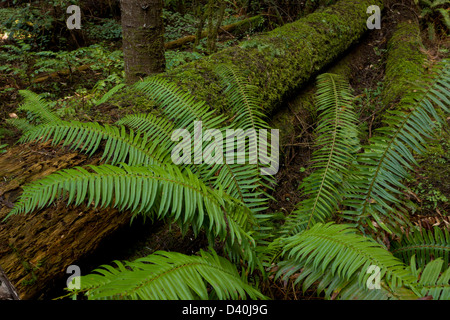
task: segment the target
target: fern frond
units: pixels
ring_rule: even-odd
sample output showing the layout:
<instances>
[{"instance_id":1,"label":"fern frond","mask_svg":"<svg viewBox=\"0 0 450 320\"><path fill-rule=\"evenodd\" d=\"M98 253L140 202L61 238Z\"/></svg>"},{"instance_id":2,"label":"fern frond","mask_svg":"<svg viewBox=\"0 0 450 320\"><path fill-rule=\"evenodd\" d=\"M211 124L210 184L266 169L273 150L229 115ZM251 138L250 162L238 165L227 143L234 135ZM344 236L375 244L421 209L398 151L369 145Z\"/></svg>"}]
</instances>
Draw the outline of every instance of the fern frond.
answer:
<instances>
[{"instance_id":1,"label":"fern frond","mask_svg":"<svg viewBox=\"0 0 450 320\"><path fill-rule=\"evenodd\" d=\"M20 95L25 98L23 104L19 106L18 111L26 111L31 113L34 117L39 119L41 123L54 123L62 120L52 111L50 106L48 102L46 102L44 98L33 92L28 90L19 90Z\"/></svg>"},{"instance_id":2,"label":"fern frond","mask_svg":"<svg viewBox=\"0 0 450 320\"><path fill-rule=\"evenodd\" d=\"M421 272L421 268L417 269L414 255L411 259L410 269L413 275L418 279L417 288L419 289L422 296L423 297L430 295L432 296L434 300L450 300L450 269L449 265L444 263L444 262L441 258L431 261L424 267L423 272ZM444 271L441 273L442 269Z\"/></svg>"},{"instance_id":3,"label":"fern frond","mask_svg":"<svg viewBox=\"0 0 450 320\"><path fill-rule=\"evenodd\" d=\"M440 109L445 112L449 112L450 86L450 69L447 64L434 78L430 86L425 89L417 89L418 93L410 93L403 98L401 104L410 111L390 111L386 118L386 126L377 130L376 134L371 138L370 143L362 154L358 154L355 178L349 181L350 190L346 204L353 209L345 211L343 216L348 219L366 223L370 227L376 229L374 222L387 232L400 234L399 227L409 225L409 221L405 212L403 203L399 198L405 188L402 181L409 176L408 171L416 164L415 155L424 153L426 139L431 137L433 133L443 120L436 110Z\"/></svg>"},{"instance_id":4,"label":"fern frond","mask_svg":"<svg viewBox=\"0 0 450 320\"><path fill-rule=\"evenodd\" d=\"M376 242L371 239L356 233L356 230L344 224L336 224L330 223L326 224L318 223L311 228L288 239L284 248L284 252L286 255L287 261L291 260L295 263L296 268L289 270L291 274L307 265L320 272L324 273L329 266L331 274L347 281L356 278L360 286L365 286L370 275L367 271L372 264L380 268L380 278L385 280L391 288L396 288L402 286L407 286L414 288L415 279L406 268L404 264ZM286 271L286 268L281 268L278 274L281 275Z\"/></svg>"},{"instance_id":5,"label":"fern frond","mask_svg":"<svg viewBox=\"0 0 450 320\"><path fill-rule=\"evenodd\" d=\"M443 8L437 8L436 10L439 12L442 17L442 20L445 25L449 30L450 28L450 15L448 11L448 8L447 10Z\"/></svg>"},{"instance_id":6,"label":"fern frond","mask_svg":"<svg viewBox=\"0 0 450 320\"><path fill-rule=\"evenodd\" d=\"M134 130L147 135L150 140L170 142L172 134L175 129L175 125L163 117L158 117L152 114L134 114L132 115L128 115L116 122L116 125L124 125ZM172 149L173 143L171 143L170 150Z\"/></svg>"},{"instance_id":7,"label":"fern frond","mask_svg":"<svg viewBox=\"0 0 450 320\"><path fill-rule=\"evenodd\" d=\"M229 241L230 246L238 243L241 247L249 250L254 245L254 241L249 233L253 219L248 209L239 202L232 199L220 190L212 190L188 170L182 171L175 166L167 166L163 168L158 166L136 167L131 167L124 164L122 168L109 165L95 166L88 166L91 172L80 167L59 171L44 178L24 186L24 191L19 200L5 219L14 214L28 213L47 206L58 198L67 196L69 204L79 205L86 200L87 206L102 207L111 206L122 210L131 210L135 215L140 214L159 219L170 218L186 226L191 225L196 235L200 227L204 227L212 243L217 238ZM246 256L245 252L240 256Z\"/></svg>"},{"instance_id":8,"label":"fern frond","mask_svg":"<svg viewBox=\"0 0 450 320\"><path fill-rule=\"evenodd\" d=\"M224 116L214 117L214 111L209 111L204 102L197 103L193 97L183 92L174 84L162 78L152 77L135 85L136 88L158 103L167 117L174 120L175 127L185 129L192 133L194 132L194 123L201 121L202 130L217 129L223 132L227 129L218 127L224 123ZM263 205L268 201L260 199L260 195L253 192L260 187L260 173L254 165L230 164L223 158L222 164L206 165L193 165L189 166L190 170L199 175L205 182L213 184L216 187L221 186L230 196L240 200L249 206L252 211L265 209ZM202 151L210 146L212 142L202 144ZM226 134L221 135L226 138Z\"/></svg>"},{"instance_id":9,"label":"fern frond","mask_svg":"<svg viewBox=\"0 0 450 320\"><path fill-rule=\"evenodd\" d=\"M216 72L221 79L225 94L230 107L231 107L235 116L233 120L233 127L245 130L251 129L255 130L262 129L268 129L269 127L267 123L264 119L266 117L261 110L261 102L257 91L257 87L250 85L240 71L233 66L222 64L216 67Z\"/></svg>"},{"instance_id":10,"label":"fern frond","mask_svg":"<svg viewBox=\"0 0 450 320\"><path fill-rule=\"evenodd\" d=\"M317 107L320 114L320 120L316 131L318 136L315 142L316 151L312 155L313 163L311 167L316 170L303 181L300 187L307 198L301 202L299 207L288 220L288 224L295 224L294 231L299 232L318 222L324 222L331 217L342 199L343 189L343 183L348 173L348 168L355 158L354 154L358 146L357 138L358 134L356 115L353 110L352 99L348 83L341 77L331 74L322 74L317 79Z\"/></svg>"},{"instance_id":11,"label":"fern frond","mask_svg":"<svg viewBox=\"0 0 450 320\"><path fill-rule=\"evenodd\" d=\"M400 241L391 243L392 246L390 251L397 257L402 259L406 263L408 263L414 255L419 267L423 267L433 259L442 258L444 262L444 265L449 265L450 247L450 234L448 230L435 227L433 231L429 230L415 230L413 233L409 234Z\"/></svg>"},{"instance_id":12,"label":"fern frond","mask_svg":"<svg viewBox=\"0 0 450 320\"><path fill-rule=\"evenodd\" d=\"M193 96L183 92L178 88L176 84L172 83L161 77L151 77L142 82L139 82L134 85L135 88L145 94L161 106L163 111L169 119L175 119L175 125L179 128L187 129L189 132L193 132L194 124L195 121L202 121L205 128L217 128L224 122L225 118L224 116L214 116L214 111L210 111L203 101L199 102L196 102Z\"/></svg>"},{"instance_id":13,"label":"fern frond","mask_svg":"<svg viewBox=\"0 0 450 320\"><path fill-rule=\"evenodd\" d=\"M104 266L94 271L95 273L81 277L81 292L85 292L88 299L107 299L160 300L185 300L217 298L221 300L232 299L266 299L263 295L247 283L239 274L235 266L224 258L220 257L215 253L200 252L200 256L189 256L177 253L158 251L151 255L132 262L123 263L116 260L117 269L110 266Z\"/></svg>"},{"instance_id":14,"label":"fern frond","mask_svg":"<svg viewBox=\"0 0 450 320\"><path fill-rule=\"evenodd\" d=\"M13 126L22 132L24 132L24 133L32 130L35 126L25 119L21 118L11 118L6 120L7 123Z\"/></svg>"},{"instance_id":15,"label":"fern frond","mask_svg":"<svg viewBox=\"0 0 450 320\"><path fill-rule=\"evenodd\" d=\"M64 140L63 146L69 146L73 149L80 149L91 156L99 149L102 140L107 140L103 154L102 159L111 164L117 164L121 162L125 162L130 165L138 165L158 164L162 165L169 152L164 146L161 140L153 140L147 135L142 135L131 130L128 134L123 125L119 128L105 124L103 126L95 122L85 123L74 121L69 122L65 121L61 121L54 123L46 124L38 126L24 134L19 141L23 143L38 140L36 141L45 142L52 139L52 145L57 145Z\"/></svg>"},{"instance_id":16,"label":"fern frond","mask_svg":"<svg viewBox=\"0 0 450 320\"><path fill-rule=\"evenodd\" d=\"M95 102L95 105L98 106L106 102L116 93L124 87L125 87L125 84L119 84L115 86L103 95L102 98Z\"/></svg>"}]
</instances>

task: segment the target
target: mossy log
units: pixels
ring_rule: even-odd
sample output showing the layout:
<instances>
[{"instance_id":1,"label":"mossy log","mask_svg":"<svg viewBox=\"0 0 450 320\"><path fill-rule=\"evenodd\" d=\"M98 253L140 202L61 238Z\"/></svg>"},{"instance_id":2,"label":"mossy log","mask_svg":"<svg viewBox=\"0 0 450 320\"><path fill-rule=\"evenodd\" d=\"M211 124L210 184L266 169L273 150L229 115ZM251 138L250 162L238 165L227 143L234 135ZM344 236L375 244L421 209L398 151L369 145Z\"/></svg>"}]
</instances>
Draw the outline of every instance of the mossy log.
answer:
<instances>
[{"instance_id":1,"label":"mossy log","mask_svg":"<svg viewBox=\"0 0 450 320\"><path fill-rule=\"evenodd\" d=\"M233 65L246 72L250 83L259 88L266 114L273 114L283 100L291 95L314 75L337 58L363 35L367 28L366 22L369 16L366 12L369 5L377 5L383 8L383 2L379 0L342 0L334 5L313 13L294 22L248 40L237 46L226 49L203 59L189 63L159 75L168 78L200 100L205 100L214 108L222 112L227 112L226 101L217 76L214 70L217 65L224 63Z\"/></svg>"},{"instance_id":2,"label":"mossy log","mask_svg":"<svg viewBox=\"0 0 450 320\"><path fill-rule=\"evenodd\" d=\"M26 145L12 148L0 157L0 264L22 299L34 299L39 297L58 281L67 278L66 270L69 265L74 264L90 255L113 234L130 223L131 214L127 212L120 213L114 209L95 209L83 207L66 206L63 202L57 202L53 206L28 215L13 216L5 222L1 222L8 213L21 192L21 186L61 169L98 163L98 158L88 159L82 155L62 150L56 152L48 146ZM247 73L249 81L260 89L264 109L268 115L274 113L281 101L307 82L310 78L338 57L366 31L367 7L374 4L382 6L382 1L342 0L335 5L245 42L238 46L217 53L206 58L180 67L160 75L169 78L198 98L205 100L219 112L227 112L224 95L214 69L219 63L231 63Z\"/></svg>"},{"instance_id":3,"label":"mossy log","mask_svg":"<svg viewBox=\"0 0 450 320\"><path fill-rule=\"evenodd\" d=\"M425 72L425 64L427 58L420 34L420 29L418 21L414 19L412 20L400 22L396 27L388 43L387 51L386 69L384 81L384 86L382 96L382 101L385 107L388 108L397 103L402 96L409 90L411 90L411 84L416 83L422 79Z\"/></svg>"}]
</instances>

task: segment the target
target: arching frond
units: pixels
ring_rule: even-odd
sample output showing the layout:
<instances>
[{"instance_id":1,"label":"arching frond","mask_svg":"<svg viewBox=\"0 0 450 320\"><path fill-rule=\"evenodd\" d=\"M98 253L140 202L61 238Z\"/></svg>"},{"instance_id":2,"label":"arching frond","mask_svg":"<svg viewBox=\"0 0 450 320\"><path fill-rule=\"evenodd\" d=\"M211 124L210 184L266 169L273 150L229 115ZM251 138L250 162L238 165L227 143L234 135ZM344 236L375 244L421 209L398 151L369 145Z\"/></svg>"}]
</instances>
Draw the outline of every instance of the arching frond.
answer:
<instances>
[{"instance_id":1,"label":"arching frond","mask_svg":"<svg viewBox=\"0 0 450 320\"><path fill-rule=\"evenodd\" d=\"M218 128L225 120L224 116L214 116L214 111L210 111L203 101L197 102L193 96L183 92L178 88L176 84L172 83L161 77L150 77L143 81L135 84L135 88L145 94L161 106L163 111L169 119L175 119L175 125L179 128L183 128L193 133L194 121L202 121L205 128Z\"/></svg>"},{"instance_id":2,"label":"arching frond","mask_svg":"<svg viewBox=\"0 0 450 320\"><path fill-rule=\"evenodd\" d=\"M196 234L203 226L212 245L216 239L227 240L226 246L231 250L234 245L241 248L237 251L238 255L249 259L249 263L254 263L251 247L255 245L251 233L253 218L248 209L241 203L231 198L220 190L214 190L207 186L188 170L182 171L175 166L167 166L163 168L158 166L132 167L125 165L121 168L109 165L88 166L89 171L80 167L59 171L44 178L26 185L22 195L6 218L14 214L28 213L47 206L58 198L64 196L68 197L68 204L80 205L84 201L89 205L104 207L110 206L123 210L130 210L137 214L143 214L152 218L160 219L169 218L180 223L185 228L190 224Z\"/></svg>"},{"instance_id":3,"label":"arching frond","mask_svg":"<svg viewBox=\"0 0 450 320\"><path fill-rule=\"evenodd\" d=\"M256 130L261 129L269 129L267 122L263 119L266 117L261 110L261 102L257 91L257 87L250 85L248 81L243 75L240 70L237 70L234 66L222 64L216 67L216 71L222 81L222 85L224 88L224 92L228 98L227 100L235 115L232 126L235 128L239 128L245 130L252 129Z\"/></svg>"},{"instance_id":4,"label":"arching frond","mask_svg":"<svg viewBox=\"0 0 450 320\"><path fill-rule=\"evenodd\" d=\"M7 123L13 126L19 130L24 133L31 130L36 127L35 126L25 119L21 118L11 118L6 120Z\"/></svg>"},{"instance_id":5,"label":"arching frond","mask_svg":"<svg viewBox=\"0 0 450 320\"><path fill-rule=\"evenodd\" d=\"M386 126L377 130L375 135L371 139L364 153L358 155L355 178L349 181L350 191L346 204L352 209L344 212L344 217L348 219L358 221L372 228L380 227L386 231L401 234L398 227L410 225L407 216L404 212L404 206L399 197L405 188L402 181L408 177L408 172L416 163L415 154L423 154L426 139L430 137L443 120L438 111L449 112L450 92L450 68L446 65L433 78L430 85L424 89L419 88L415 91L408 94L400 101L404 108L410 111L390 111L386 117Z\"/></svg>"},{"instance_id":6,"label":"arching frond","mask_svg":"<svg viewBox=\"0 0 450 320\"><path fill-rule=\"evenodd\" d=\"M214 116L214 111L209 111L204 102L196 102L194 98L188 94L184 93L174 84L162 78L156 77L151 77L142 82L137 83L135 87L142 92L155 101L161 106L164 113L168 118L173 119L175 128L184 129L191 133L193 142L192 147L198 147L198 143L199 138L194 137L194 124L201 121L201 126L202 130L217 129L221 131L225 143L226 136L225 132L227 128L220 128L219 126L224 124L225 117L221 116L218 117ZM255 165L228 163L223 153L223 160L221 164L205 165L189 165L190 170L199 175L205 182L213 184L216 187L221 186L230 196L239 200L248 205L251 210L255 212L263 210L267 200L261 199L261 195L257 189L261 186L260 179L260 173ZM206 142L202 141L201 149L203 153L213 142Z\"/></svg>"},{"instance_id":7,"label":"arching frond","mask_svg":"<svg viewBox=\"0 0 450 320\"><path fill-rule=\"evenodd\" d=\"M431 261L424 267L423 272L421 268L417 269L415 258L414 255L411 259L411 264L410 266L412 274L418 279L417 287L423 297L430 295L432 296L434 300L450 300L450 269L449 265L444 263L444 262L441 258Z\"/></svg>"},{"instance_id":8,"label":"arching frond","mask_svg":"<svg viewBox=\"0 0 450 320\"><path fill-rule=\"evenodd\" d=\"M124 125L132 129L148 136L149 140L163 141L171 144L167 147L171 150L174 143L170 143L172 134L175 129L175 125L164 117L158 117L152 114L131 114L133 115L128 115L116 122L116 125Z\"/></svg>"},{"instance_id":9,"label":"arching frond","mask_svg":"<svg viewBox=\"0 0 450 320\"><path fill-rule=\"evenodd\" d=\"M353 110L352 97L348 83L341 77L331 74L322 74L317 79L317 108L320 113L320 120L316 131L318 136L315 142L316 151L314 151L312 157L313 163L311 167L315 170L311 175L303 180L300 186L306 199L301 202L298 208L289 219L287 224L294 224L294 233L304 230L318 222L324 222L334 214L343 195L343 183L348 174L348 168L354 160L356 151L359 144L357 139L358 133L356 115Z\"/></svg>"},{"instance_id":10,"label":"arching frond","mask_svg":"<svg viewBox=\"0 0 450 320\"><path fill-rule=\"evenodd\" d=\"M95 105L98 106L106 102L116 93L124 87L125 87L125 84L119 84L115 86L103 95L99 100L95 102Z\"/></svg>"},{"instance_id":11,"label":"arching frond","mask_svg":"<svg viewBox=\"0 0 450 320\"><path fill-rule=\"evenodd\" d=\"M123 263L116 260L117 267L103 266L92 273L80 278L81 287L79 291L84 292L88 299L122 299L145 300L187 300L200 299L205 300L213 298L222 300L233 299L265 299L264 295L247 283L244 278L240 276L235 266L225 259L214 253L200 252L200 256L189 256L178 253L158 251L151 255L132 262Z\"/></svg>"},{"instance_id":12,"label":"arching frond","mask_svg":"<svg viewBox=\"0 0 450 320\"><path fill-rule=\"evenodd\" d=\"M286 256L286 261L293 261L289 264L290 270L283 266L277 274L281 275L288 270L291 274L306 266L313 268L311 272L319 270L317 274L323 273L329 268L332 276L347 281L357 279L359 286L365 286L371 274L367 272L372 265L380 268L380 278L387 282L390 288L397 288L403 286L407 286L414 290L415 279L402 262L379 244L373 240L356 233L356 230L344 224L335 224L331 223L325 224L317 223L311 228L288 239L284 248Z\"/></svg>"},{"instance_id":13,"label":"arching frond","mask_svg":"<svg viewBox=\"0 0 450 320\"><path fill-rule=\"evenodd\" d=\"M45 101L42 97L35 93L31 91L27 90L19 90L20 95L24 97L24 101L23 104L19 106L18 111L26 111L32 114L33 118L38 118L41 123L54 123L62 120L51 110L49 103Z\"/></svg>"},{"instance_id":14,"label":"arching frond","mask_svg":"<svg viewBox=\"0 0 450 320\"><path fill-rule=\"evenodd\" d=\"M23 143L37 140L43 142L52 139L52 144L56 145L63 141L63 146L69 146L74 149L80 149L86 153L92 154L99 149L101 141L106 139L106 143L102 159L111 164L116 164L121 162L125 162L130 165L162 164L169 153L161 140L150 139L148 135L141 135L131 130L127 132L124 126L118 127L107 125L101 125L94 122L84 123L76 121L59 121L59 122L40 125L31 130L26 132L19 141Z\"/></svg>"},{"instance_id":15,"label":"arching frond","mask_svg":"<svg viewBox=\"0 0 450 320\"><path fill-rule=\"evenodd\" d=\"M449 265L450 247L450 234L448 230L435 227L433 231L420 229L413 232L404 237L400 242L392 242L390 251L397 257L402 259L406 263L408 263L414 255L416 263L422 268L433 259L442 258L444 262L444 265Z\"/></svg>"}]
</instances>

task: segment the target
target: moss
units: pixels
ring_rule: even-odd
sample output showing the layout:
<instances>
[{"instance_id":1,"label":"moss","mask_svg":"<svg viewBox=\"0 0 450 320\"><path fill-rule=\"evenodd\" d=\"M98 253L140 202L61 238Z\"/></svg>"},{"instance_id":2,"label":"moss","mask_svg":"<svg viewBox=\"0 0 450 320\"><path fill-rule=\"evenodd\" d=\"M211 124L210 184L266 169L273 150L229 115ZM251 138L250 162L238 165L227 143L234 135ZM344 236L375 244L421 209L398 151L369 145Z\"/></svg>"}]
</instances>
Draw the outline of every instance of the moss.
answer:
<instances>
[{"instance_id":1,"label":"moss","mask_svg":"<svg viewBox=\"0 0 450 320\"><path fill-rule=\"evenodd\" d=\"M206 100L209 105L220 112L228 112L223 93L213 69L219 64L224 63L235 65L246 72L251 83L259 88L264 109L267 114L272 114L285 98L292 95L299 87L303 85L316 73L337 58L367 30L366 21L368 17L366 10L369 5L383 5L381 0L362 1L348 0L343 0L335 5L309 15L293 23L285 25L265 34L257 36L248 42L244 42L239 46L227 49L207 57L171 70L161 75L173 80L182 88L200 100Z\"/></svg>"},{"instance_id":2,"label":"moss","mask_svg":"<svg viewBox=\"0 0 450 320\"><path fill-rule=\"evenodd\" d=\"M418 23L414 22L402 22L396 28L393 35L388 43L388 54L386 64L386 71L384 88L382 101L385 106L398 102L401 96L411 89L411 84L419 82L423 77L425 70L424 64L427 59L426 55L422 52L423 46L420 36L420 29Z\"/></svg>"},{"instance_id":3,"label":"moss","mask_svg":"<svg viewBox=\"0 0 450 320\"><path fill-rule=\"evenodd\" d=\"M280 141L282 146L292 143L292 139L296 134L296 127L301 126L303 131L306 127L314 125L313 124L317 122L317 111L315 101L316 88L314 83L310 83L297 95L290 101L285 104L285 107L280 110L273 118L270 122L271 127L276 128L281 128L284 130L280 130ZM351 66L350 64L355 54L350 53L329 68L324 72L337 74L349 79L351 72ZM298 121L304 122L301 125Z\"/></svg>"}]
</instances>

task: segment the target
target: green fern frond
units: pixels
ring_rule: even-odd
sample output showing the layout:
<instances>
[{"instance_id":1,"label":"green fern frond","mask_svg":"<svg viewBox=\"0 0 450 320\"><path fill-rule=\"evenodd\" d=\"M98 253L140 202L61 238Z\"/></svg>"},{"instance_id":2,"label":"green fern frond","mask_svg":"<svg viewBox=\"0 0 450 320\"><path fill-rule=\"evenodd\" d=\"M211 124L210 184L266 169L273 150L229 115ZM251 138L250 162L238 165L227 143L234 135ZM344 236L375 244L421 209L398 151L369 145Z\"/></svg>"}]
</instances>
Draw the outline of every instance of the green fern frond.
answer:
<instances>
[{"instance_id":1,"label":"green fern frond","mask_svg":"<svg viewBox=\"0 0 450 320\"><path fill-rule=\"evenodd\" d=\"M220 257L215 253L200 252L200 256L189 256L177 253L158 251L151 255L132 262L123 263L116 261L117 269L107 265L93 271L96 272L80 278L81 290L72 290L75 292L84 292L88 299L122 299L145 300L188 300L199 299L206 300L214 297L221 300L234 299L265 299L265 296L248 284L239 274L235 266L224 258Z\"/></svg>"},{"instance_id":2,"label":"green fern frond","mask_svg":"<svg viewBox=\"0 0 450 320\"><path fill-rule=\"evenodd\" d=\"M153 140L147 135L142 136L132 130L128 133L123 125L119 128L105 124L104 126L94 122L88 123L84 123L76 121L61 121L57 122L38 126L24 134L18 142L24 143L37 140L41 142L45 142L52 139L52 145L57 145L64 140L63 146L71 146L72 149L80 149L91 156L99 149L102 140L107 140L103 154L102 159L111 164L117 164L121 162L125 162L130 165L138 165L158 164L162 165L169 152L164 146L161 140Z\"/></svg>"},{"instance_id":3,"label":"green fern frond","mask_svg":"<svg viewBox=\"0 0 450 320\"><path fill-rule=\"evenodd\" d=\"M380 268L380 278L385 280L390 288L397 288L401 286L406 286L414 288L415 279L407 269L405 265L398 259L376 242L371 239L356 233L356 230L344 224L335 224L331 223L325 224L317 223L310 229L305 231L290 238L286 243L284 250L287 260L293 261L296 267L292 270L292 262L290 265L291 269L281 268L277 275L285 274L288 269L291 274L299 270L305 266L309 266L323 273L330 267L331 275L347 281L356 278L360 286L365 286L370 275L367 271L373 265Z\"/></svg>"},{"instance_id":4,"label":"green fern frond","mask_svg":"<svg viewBox=\"0 0 450 320\"><path fill-rule=\"evenodd\" d=\"M62 120L52 111L50 106L48 102L37 94L31 91L27 90L19 90L20 95L25 98L23 104L19 106L18 111L26 111L32 113L35 119L37 117L41 123L54 123Z\"/></svg>"},{"instance_id":5,"label":"green fern frond","mask_svg":"<svg viewBox=\"0 0 450 320\"><path fill-rule=\"evenodd\" d=\"M332 216L342 199L343 189L343 183L348 173L348 168L355 159L354 155L359 144L357 140L358 133L356 115L353 110L352 97L348 83L342 78L336 75L328 74L322 74L317 79L317 108L320 113L320 120L316 131L318 136L315 142L315 150L312 156L313 163L311 167L316 170L303 181L300 187L307 198L300 203L299 209L294 212L288 223L295 224L295 232L299 232L318 222L324 222Z\"/></svg>"},{"instance_id":6,"label":"green fern frond","mask_svg":"<svg viewBox=\"0 0 450 320\"><path fill-rule=\"evenodd\" d=\"M7 123L13 126L22 132L24 132L24 133L32 130L35 126L25 119L21 118L11 118L6 120Z\"/></svg>"},{"instance_id":7,"label":"green fern frond","mask_svg":"<svg viewBox=\"0 0 450 320\"><path fill-rule=\"evenodd\" d=\"M95 102L95 105L98 106L106 102L116 93L124 87L125 87L125 84L119 84L115 86L103 95L102 98Z\"/></svg>"},{"instance_id":8,"label":"green fern frond","mask_svg":"<svg viewBox=\"0 0 450 320\"><path fill-rule=\"evenodd\" d=\"M169 119L175 119L175 125L179 128L187 129L189 132L193 132L194 124L195 121L202 121L205 128L218 128L225 120L224 116L214 116L214 111L210 111L203 101L199 102L196 102L193 96L183 92L178 88L176 84L170 82L163 78L157 77L149 77L145 81L136 83L134 87L146 95L160 105L163 111Z\"/></svg>"},{"instance_id":9,"label":"green fern frond","mask_svg":"<svg viewBox=\"0 0 450 320\"><path fill-rule=\"evenodd\" d=\"M175 125L163 117L158 117L152 114L134 114L132 115L128 115L116 122L116 125L124 125L134 130L147 135L150 140L170 142L172 134L175 129ZM170 151L172 149L173 143L169 147Z\"/></svg>"},{"instance_id":10,"label":"green fern frond","mask_svg":"<svg viewBox=\"0 0 450 320\"><path fill-rule=\"evenodd\" d=\"M450 30L450 15L448 11L448 8L447 10L443 8L438 8L437 10L440 14L442 16L442 20L446 27Z\"/></svg>"},{"instance_id":11,"label":"green fern frond","mask_svg":"<svg viewBox=\"0 0 450 320\"><path fill-rule=\"evenodd\" d=\"M221 79L224 92L227 97L227 100L235 115L232 126L235 128L239 128L245 130L251 129L255 130L262 129L268 129L269 127L267 123L264 119L266 117L261 110L261 102L257 91L257 87L250 85L247 79L242 74L242 73L233 66L222 64L216 67L216 72Z\"/></svg>"},{"instance_id":12,"label":"green fern frond","mask_svg":"<svg viewBox=\"0 0 450 320\"><path fill-rule=\"evenodd\" d=\"M430 295L433 297L433 300L450 300L450 269L449 265L444 263L444 262L441 258L431 261L424 267L423 272L421 272L421 268L417 269L414 255L411 259L410 269L413 275L418 279L417 288L419 289L422 296L423 297ZM442 272L440 271L445 270Z\"/></svg>"},{"instance_id":13,"label":"green fern frond","mask_svg":"<svg viewBox=\"0 0 450 320\"><path fill-rule=\"evenodd\" d=\"M203 226L209 235L213 244L215 238L227 239L232 246L236 241L243 248L248 249L255 244L249 232L253 221L248 209L239 202L234 200L219 190L212 190L188 170L182 171L175 166L166 166L164 169L158 166L132 167L125 165L121 168L109 165L101 166L87 166L92 172L80 167L59 171L44 178L26 185L24 191L19 200L5 219L14 214L28 213L35 210L43 208L59 198L67 196L69 204L79 205L85 201L88 206L101 207L111 206L122 210L130 210L135 214L142 214L159 219L170 218L186 226L191 225L195 233ZM241 256L248 254L244 252Z\"/></svg>"},{"instance_id":14,"label":"green fern frond","mask_svg":"<svg viewBox=\"0 0 450 320\"><path fill-rule=\"evenodd\" d=\"M431 84L424 89L418 88L417 93L411 92L403 98L401 104L410 111L390 111L386 117L386 126L377 130L375 135L370 139L370 145L366 147L364 153L358 154L355 178L349 181L350 190L346 204L353 209L345 211L343 216L348 219L363 222L371 228L376 229L375 223L387 232L401 234L399 226L405 227L409 225L403 202L399 198L406 186L401 182L409 176L408 171L416 164L415 154L422 154L425 149L424 145L443 121L437 110L441 109L444 112L449 112L450 86L450 69L447 65L433 77Z\"/></svg>"},{"instance_id":15,"label":"green fern frond","mask_svg":"<svg viewBox=\"0 0 450 320\"><path fill-rule=\"evenodd\" d=\"M391 243L392 246L390 251L397 257L402 259L406 263L408 263L414 255L419 267L423 267L433 259L442 258L444 262L444 265L449 265L450 247L450 234L448 230L435 227L433 231L429 230L416 230L402 239L401 241Z\"/></svg>"}]
</instances>

